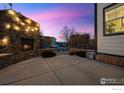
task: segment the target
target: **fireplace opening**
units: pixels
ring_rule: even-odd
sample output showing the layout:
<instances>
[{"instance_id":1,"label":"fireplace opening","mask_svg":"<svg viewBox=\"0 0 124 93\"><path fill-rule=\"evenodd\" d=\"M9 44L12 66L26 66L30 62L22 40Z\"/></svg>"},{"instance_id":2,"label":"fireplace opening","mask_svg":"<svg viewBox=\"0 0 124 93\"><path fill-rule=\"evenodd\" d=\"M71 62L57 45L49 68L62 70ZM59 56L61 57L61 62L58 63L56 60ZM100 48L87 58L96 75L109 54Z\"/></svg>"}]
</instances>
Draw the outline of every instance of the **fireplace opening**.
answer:
<instances>
[{"instance_id":1,"label":"fireplace opening","mask_svg":"<svg viewBox=\"0 0 124 93\"><path fill-rule=\"evenodd\" d=\"M33 50L34 46L34 39L26 38L21 38L21 49L22 51L26 51Z\"/></svg>"}]
</instances>

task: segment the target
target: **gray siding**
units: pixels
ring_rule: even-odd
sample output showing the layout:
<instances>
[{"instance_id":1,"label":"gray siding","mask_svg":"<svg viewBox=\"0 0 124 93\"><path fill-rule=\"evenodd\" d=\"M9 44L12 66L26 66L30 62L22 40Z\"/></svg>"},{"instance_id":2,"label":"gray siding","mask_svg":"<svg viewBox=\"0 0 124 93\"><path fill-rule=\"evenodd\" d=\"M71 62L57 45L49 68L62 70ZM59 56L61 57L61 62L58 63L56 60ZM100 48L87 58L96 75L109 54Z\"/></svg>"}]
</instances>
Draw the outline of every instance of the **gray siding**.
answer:
<instances>
[{"instance_id":1,"label":"gray siding","mask_svg":"<svg viewBox=\"0 0 124 93\"><path fill-rule=\"evenodd\" d=\"M103 36L103 8L111 4L105 3L100 4L102 3L98 3L97 6L97 51L101 53L104 53L111 54L124 56L124 35L119 35L107 36Z\"/></svg>"}]
</instances>

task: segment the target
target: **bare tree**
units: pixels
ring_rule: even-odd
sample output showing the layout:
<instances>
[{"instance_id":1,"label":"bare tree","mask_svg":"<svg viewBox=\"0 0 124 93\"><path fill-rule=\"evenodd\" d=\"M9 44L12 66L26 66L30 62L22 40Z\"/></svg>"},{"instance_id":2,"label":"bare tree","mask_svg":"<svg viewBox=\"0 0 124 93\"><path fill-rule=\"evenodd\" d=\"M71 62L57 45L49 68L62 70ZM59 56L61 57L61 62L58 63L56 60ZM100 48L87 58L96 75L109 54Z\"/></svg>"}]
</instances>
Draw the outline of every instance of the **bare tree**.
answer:
<instances>
[{"instance_id":1,"label":"bare tree","mask_svg":"<svg viewBox=\"0 0 124 93\"><path fill-rule=\"evenodd\" d=\"M74 35L74 28L72 27L64 26L61 32L60 31L61 36L63 39L64 40L68 43L67 44L68 46L69 38L73 33Z\"/></svg>"}]
</instances>

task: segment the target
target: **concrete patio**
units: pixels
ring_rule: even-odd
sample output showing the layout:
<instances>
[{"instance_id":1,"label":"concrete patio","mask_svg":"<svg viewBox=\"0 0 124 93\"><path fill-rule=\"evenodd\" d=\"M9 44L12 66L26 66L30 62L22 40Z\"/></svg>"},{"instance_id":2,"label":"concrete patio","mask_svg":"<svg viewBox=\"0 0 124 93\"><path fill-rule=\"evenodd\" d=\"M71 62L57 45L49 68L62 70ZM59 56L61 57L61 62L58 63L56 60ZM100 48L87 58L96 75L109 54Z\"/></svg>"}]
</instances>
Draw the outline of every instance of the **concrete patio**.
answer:
<instances>
[{"instance_id":1,"label":"concrete patio","mask_svg":"<svg viewBox=\"0 0 124 93\"><path fill-rule=\"evenodd\" d=\"M88 59L75 56L63 55L58 55L58 56L50 58L46 58L38 57L15 64L1 70L0 71L0 84L3 85L84 85L86 84L91 85L100 84L100 79L104 77L105 78L123 78L124 76L124 68L123 68L116 66L103 63Z\"/></svg>"}]
</instances>

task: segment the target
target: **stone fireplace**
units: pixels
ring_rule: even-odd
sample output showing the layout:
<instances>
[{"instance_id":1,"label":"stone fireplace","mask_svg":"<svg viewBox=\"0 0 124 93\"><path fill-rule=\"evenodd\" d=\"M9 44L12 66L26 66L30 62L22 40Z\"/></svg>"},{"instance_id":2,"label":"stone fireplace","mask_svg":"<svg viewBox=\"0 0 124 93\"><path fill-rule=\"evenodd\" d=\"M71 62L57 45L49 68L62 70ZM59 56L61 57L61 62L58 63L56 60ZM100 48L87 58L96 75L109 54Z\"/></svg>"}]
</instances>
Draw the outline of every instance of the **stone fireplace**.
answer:
<instances>
[{"instance_id":1,"label":"stone fireplace","mask_svg":"<svg viewBox=\"0 0 124 93\"><path fill-rule=\"evenodd\" d=\"M34 39L26 38L21 38L21 51L27 51L35 49L34 48Z\"/></svg>"}]
</instances>

